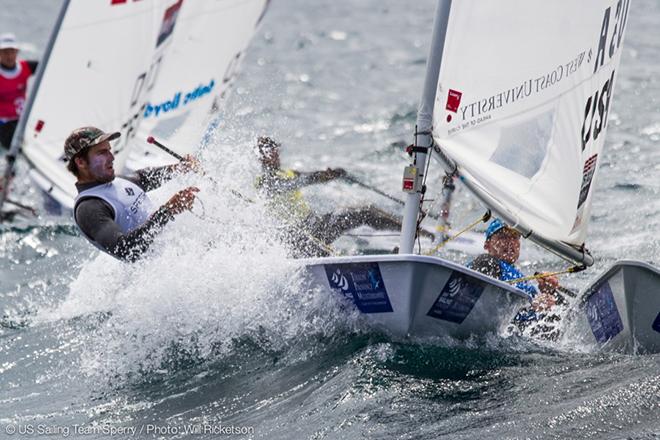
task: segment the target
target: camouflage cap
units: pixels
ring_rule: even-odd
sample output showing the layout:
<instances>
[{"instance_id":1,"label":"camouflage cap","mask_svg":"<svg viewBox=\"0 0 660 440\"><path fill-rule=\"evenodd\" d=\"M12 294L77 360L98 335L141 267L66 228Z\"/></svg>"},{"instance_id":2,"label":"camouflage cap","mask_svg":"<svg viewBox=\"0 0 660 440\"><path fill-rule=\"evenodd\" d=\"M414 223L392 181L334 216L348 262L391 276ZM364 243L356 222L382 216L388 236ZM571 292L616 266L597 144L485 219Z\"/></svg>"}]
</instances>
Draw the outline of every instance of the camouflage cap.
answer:
<instances>
[{"instance_id":1,"label":"camouflage cap","mask_svg":"<svg viewBox=\"0 0 660 440\"><path fill-rule=\"evenodd\" d=\"M76 129L66 139L64 146L64 158L67 162L76 155L86 149L94 146L106 141L110 141L118 138L122 135L118 132L106 133L99 129L98 128L89 126Z\"/></svg>"}]
</instances>

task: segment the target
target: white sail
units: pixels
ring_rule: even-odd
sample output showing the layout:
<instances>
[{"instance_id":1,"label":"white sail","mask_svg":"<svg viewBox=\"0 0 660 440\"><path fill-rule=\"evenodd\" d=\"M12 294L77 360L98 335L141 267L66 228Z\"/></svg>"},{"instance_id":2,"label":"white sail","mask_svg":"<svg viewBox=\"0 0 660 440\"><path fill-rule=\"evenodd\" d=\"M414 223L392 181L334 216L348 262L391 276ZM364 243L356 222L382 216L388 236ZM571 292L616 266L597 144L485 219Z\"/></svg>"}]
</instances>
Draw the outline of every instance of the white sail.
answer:
<instances>
[{"instance_id":1,"label":"white sail","mask_svg":"<svg viewBox=\"0 0 660 440\"><path fill-rule=\"evenodd\" d=\"M218 101L226 92L244 51L255 32L256 28L268 4L268 0L187 0L182 4L169 51L160 62L158 78L142 113L138 138L144 140L149 136L168 141L168 146L181 155L193 152L203 133L208 128L208 117ZM171 163L172 157L152 147L145 147L134 152L129 167L136 168L148 164ZM151 156L146 161L139 157L144 151Z\"/></svg>"},{"instance_id":2,"label":"white sail","mask_svg":"<svg viewBox=\"0 0 660 440\"><path fill-rule=\"evenodd\" d=\"M578 246L584 244L596 172L601 159L615 79L620 57L630 0L504 0L496 1L462 0L452 2L447 27L433 115L434 139L444 154L457 165L460 174L469 187L489 203L494 210L544 240Z\"/></svg>"},{"instance_id":3,"label":"white sail","mask_svg":"<svg viewBox=\"0 0 660 440\"><path fill-rule=\"evenodd\" d=\"M37 171L36 182L64 206L71 207L76 193L73 176L68 172L62 159L64 140L74 128L91 124L107 131L120 130L123 137L114 144L116 155L115 167L120 169L125 158L126 146L134 135L136 116L146 101L147 91L142 82L142 78L155 75L154 60L166 52L175 21L168 21L164 11L178 1L143 0L139 1L101 0L70 0L65 5L66 11L52 43L52 48L31 102L25 123L22 152Z\"/></svg>"},{"instance_id":4,"label":"white sail","mask_svg":"<svg viewBox=\"0 0 660 440\"><path fill-rule=\"evenodd\" d=\"M268 0L67 0L61 23L51 41L52 47L39 82L26 111L25 130L18 135L22 138L22 151L35 170L34 177L37 183L65 207L71 207L76 193L73 176L68 172L62 159L64 140L73 129L88 124L107 131L121 130L122 136L113 146L116 155L115 168L121 170L126 160L128 151L145 141L146 134L157 126L156 120L175 115L184 118L199 108L209 109L213 98L222 87L222 79L231 61L247 43ZM182 92L180 108L167 113L164 103L178 91ZM161 105L160 109L145 117L151 107ZM184 103L188 93L195 96L188 105ZM212 91L205 93L210 83Z\"/></svg>"}]
</instances>

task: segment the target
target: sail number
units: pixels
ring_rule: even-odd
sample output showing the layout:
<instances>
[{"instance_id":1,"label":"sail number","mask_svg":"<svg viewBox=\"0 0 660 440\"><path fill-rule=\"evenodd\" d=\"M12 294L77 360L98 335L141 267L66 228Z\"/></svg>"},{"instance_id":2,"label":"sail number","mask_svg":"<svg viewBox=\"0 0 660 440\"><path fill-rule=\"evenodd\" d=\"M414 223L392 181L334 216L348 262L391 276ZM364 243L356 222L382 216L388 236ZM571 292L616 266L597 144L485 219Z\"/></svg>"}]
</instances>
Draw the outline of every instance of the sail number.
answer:
<instances>
[{"instance_id":1,"label":"sail number","mask_svg":"<svg viewBox=\"0 0 660 440\"><path fill-rule=\"evenodd\" d=\"M615 18L611 24L611 7L607 8L604 13L601 29L598 39L598 49L596 55L596 60L594 64L594 74L604 64L606 52L610 60L620 47L627 19L630 0L618 0L616 7ZM613 23L613 29L610 38L610 27Z\"/></svg>"},{"instance_id":2,"label":"sail number","mask_svg":"<svg viewBox=\"0 0 660 440\"><path fill-rule=\"evenodd\" d=\"M596 141L601 133L606 127L615 74L615 70L613 70L611 76L595 94L589 97L586 103L584 113L584 119L581 132L582 144L582 151L584 151L590 140Z\"/></svg>"},{"instance_id":3,"label":"sail number","mask_svg":"<svg viewBox=\"0 0 660 440\"><path fill-rule=\"evenodd\" d=\"M613 7L608 7L604 12L601 27L598 38L596 56L594 64L594 75L605 63L606 59L612 59L620 47L627 20L630 0L617 0L613 21L611 17ZM606 127L615 74L614 68L610 76L601 87L588 98L584 108L584 118L581 131L582 151L584 151L591 140L596 141Z\"/></svg>"}]
</instances>

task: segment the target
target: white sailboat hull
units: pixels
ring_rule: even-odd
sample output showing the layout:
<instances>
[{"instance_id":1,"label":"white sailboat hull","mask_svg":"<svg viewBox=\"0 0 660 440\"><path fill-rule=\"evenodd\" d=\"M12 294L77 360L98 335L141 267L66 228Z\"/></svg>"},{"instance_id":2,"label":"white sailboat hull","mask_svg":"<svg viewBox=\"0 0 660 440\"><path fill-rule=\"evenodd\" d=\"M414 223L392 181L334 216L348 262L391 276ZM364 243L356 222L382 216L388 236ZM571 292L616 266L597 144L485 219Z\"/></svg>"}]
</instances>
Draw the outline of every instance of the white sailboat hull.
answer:
<instances>
[{"instance_id":1,"label":"white sailboat hull","mask_svg":"<svg viewBox=\"0 0 660 440\"><path fill-rule=\"evenodd\" d=\"M597 345L601 350L643 354L660 352L660 270L644 262L631 260L623 260L617 262L593 282L585 291L582 296L575 324L574 332L581 338L583 343Z\"/></svg>"},{"instance_id":2,"label":"white sailboat hull","mask_svg":"<svg viewBox=\"0 0 660 440\"><path fill-rule=\"evenodd\" d=\"M519 309L529 304L527 296L513 287L451 262L439 258L410 255L380 255L373 256L341 257L301 260L305 274L312 287L327 291L329 295L344 297L351 306L357 308L370 324L395 336L435 336L461 339L501 333L511 321Z\"/></svg>"}]
</instances>

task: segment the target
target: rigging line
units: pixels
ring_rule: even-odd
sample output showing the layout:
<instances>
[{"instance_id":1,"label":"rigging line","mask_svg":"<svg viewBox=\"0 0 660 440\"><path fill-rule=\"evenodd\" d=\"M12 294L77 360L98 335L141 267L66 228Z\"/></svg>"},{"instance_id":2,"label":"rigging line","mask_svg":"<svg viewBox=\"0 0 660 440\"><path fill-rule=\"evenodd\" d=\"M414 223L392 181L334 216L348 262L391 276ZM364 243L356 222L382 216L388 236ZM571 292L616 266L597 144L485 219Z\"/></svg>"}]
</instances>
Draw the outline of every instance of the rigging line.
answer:
<instances>
[{"instance_id":1,"label":"rigging line","mask_svg":"<svg viewBox=\"0 0 660 440\"><path fill-rule=\"evenodd\" d=\"M440 243L432 249L424 254L427 255L431 255L435 254L438 250L444 246L450 241L455 239L464 233L472 229L480 223L484 223L488 221L491 217L491 212L489 209L485 214L476 221L466 227L453 236L450 237Z\"/></svg>"},{"instance_id":2,"label":"rigging line","mask_svg":"<svg viewBox=\"0 0 660 440\"><path fill-rule=\"evenodd\" d=\"M450 222L444 220L442 213L442 208L439 214L433 214L433 210L440 199L442 198L444 204L445 199L441 197L446 191L454 191L455 187L452 182L452 188L449 188L446 184L447 178L452 179L454 175L452 174L445 174L443 181L443 187L437 197L433 199L425 199L428 201L432 202L426 210L425 213L425 217L429 217L447 224ZM440 225L436 226L436 230L440 231ZM446 225L441 225L446 228ZM426 219L424 218L422 221ZM444 235L444 228L443 233Z\"/></svg>"},{"instance_id":3,"label":"rigging line","mask_svg":"<svg viewBox=\"0 0 660 440\"><path fill-rule=\"evenodd\" d=\"M425 200L426 189L426 183L428 175L428 171L430 166L430 157L425 160L425 168L423 176L421 191L421 197L418 209L416 224L416 235L418 243L418 253L421 253L421 242L419 234L421 228L421 224L428 214L423 208L423 204ZM432 132L427 132L419 133L416 126L415 135L415 145L413 148L417 147L417 135L420 134L431 135L431 144L427 147L421 147L427 149L425 155L430 156L434 144L434 140L432 136Z\"/></svg>"},{"instance_id":4,"label":"rigging line","mask_svg":"<svg viewBox=\"0 0 660 440\"><path fill-rule=\"evenodd\" d=\"M149 136L146 141L150 144L154 145L175 158L180 161L184 161L184 157L172 150L160 142L156 140L153 136ZM232 188L227 188L232 194L240 199L249 203L254 203L254 201L240 193L240 192ZM201 174L207 178L212 183L216 186L221 186L217 180L212 177L207 175L202 169Z\"/></svg>"},{"instance_id":5,"label":"rigging line","mask_svg":"<svg viewBox=\"0 0 660 440\"><path fill-rule=\"evenodd\" d=\"M341 178L346 181L357 185L370 190L377 194L385 197L403 206L405 205L405 202L379 189L365 183L359 180L354 176L350 174L345 175Z\"/></svg>"},{"instance_id":6,"label":"rigging line","mask_svg":"<svg viewBox=\"0 0 660 440\"><path fill-rule=\"evenodd\" d=\"M8 198L6 198L4 203L10 204L27 211L31 213L33 216L38 217L38 215L37 211L33 207L20 203Z\"/></svg>"},{"instance_id":7,"label":"rigging line","mask_svg":"<svg viewBox=\"0 0 660 440\"><path fill-rule=\"evenodd\" d=\"M402 206L405 206L405 201L402 200L368 184L365 183L354 176L350 174L341 177L342 179L348 182L355 184L387 198L393 201ZM438 220L440 220L438 216L426 211L425 216ZM428 200L435 201L435 199L430 199Z\"/></svg>"},{"instance_id":8,"label":"rigging line","mask_svg":"<svg viewBox=\"0 0 660 440\"><path fill-rule=\"evenodd\" d=\"M532 275L504 281L512 285L519 282L523 282L545 278L553 276L561 275L566 274L577 273L586 270L587 267L583 265L569 267L569 268L561 271L551 272L536 273ZM560 289L565 292L574 297L575 293L565 288Z\"/></svg>"},{"instance_id":9,"label":"rigging line","mask_svg":"<svg viewBox=\"0 0 660 440\"><path fill-rule=\"evenodd\" d=\"M431 143L428 150L426 154L429 156L426 161L425 166L424 174L422 184L422 197L421 203L422 205L425 200L426 190L426 183L430 166L430 161L431 163L430 157L433 150L432 149L435 142L434 141L433 137L431 137ZM421 206L420 209L421 211Z\"/></svg>"}]
</instances>

